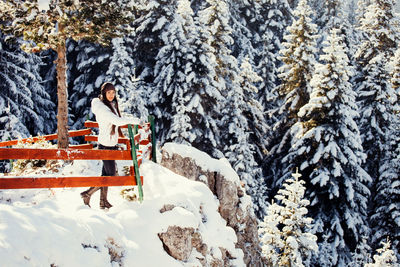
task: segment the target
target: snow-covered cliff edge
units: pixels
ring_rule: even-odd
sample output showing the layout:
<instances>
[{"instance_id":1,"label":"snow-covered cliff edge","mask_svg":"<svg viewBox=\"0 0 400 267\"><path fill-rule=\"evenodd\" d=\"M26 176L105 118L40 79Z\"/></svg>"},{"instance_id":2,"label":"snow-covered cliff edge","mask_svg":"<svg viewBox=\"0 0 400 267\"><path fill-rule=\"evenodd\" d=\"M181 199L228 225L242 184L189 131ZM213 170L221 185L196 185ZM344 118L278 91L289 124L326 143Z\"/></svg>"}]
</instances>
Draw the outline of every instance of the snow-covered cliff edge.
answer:
<instances>
[{"instance_id":1,"label":"snow-covered cliff edge","mask_svg":"<svg viewBox=\"0 0 400 267\"><path fill-rule=\"evenodd\" d=\"M245 266L243 250L237 245L240 240L232 227L227 226L227 220L220 215L221 202L204 183L190 180L150 161L145 161L139 170L144 178L144 203L130 202L122 198L119 192L126 187L109 187L109 200L114 205L108 212L98 209L99 193L94 194L91 201L92 209L84 205L79 194L84 188L12 190L0 190L0 255L2 266L148 266ZM71 176L98 175L101 171L101 164L97 161L76 161L59 169L62 174ZM176 240L182 244L188 244L190 249L179 256L171 254L168 247L173 240L169 238L180 234L187 239ZM120 167L130 162L118 162ZM207 165L216 164L210 157L211 162ZM172 150L174 145L179 149L178 145L170 144Z\"/></svg>"}]
</instances>

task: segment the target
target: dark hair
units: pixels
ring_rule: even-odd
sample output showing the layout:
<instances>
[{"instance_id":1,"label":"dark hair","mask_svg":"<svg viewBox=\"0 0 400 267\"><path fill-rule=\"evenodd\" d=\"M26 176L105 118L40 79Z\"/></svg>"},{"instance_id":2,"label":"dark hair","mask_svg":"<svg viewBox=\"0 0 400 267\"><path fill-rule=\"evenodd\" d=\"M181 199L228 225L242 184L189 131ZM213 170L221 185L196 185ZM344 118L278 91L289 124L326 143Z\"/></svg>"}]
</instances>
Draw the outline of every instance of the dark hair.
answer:
<instances>
[{"instance_id":1,"label":"dark hair","mask_svg":"<svg viewBox=\"0 0 400 267\"><path fill-rule=\"evenodd\" d=\"M115 96L112 102L109 101L106 96L106 92L112 90L116 91L116 90L113 84L109 82L105 82L101 87L101 93L99 96L99 98L112 112L120 117L122 117L121 116L117 99L117 96ZM111 131L111 135L114 135L115 133L116 125L112 125ZM119 129L118 127L118 132L120 137L124 135L123 134L120 127ZM116 104L115 105L115 111L114 108L112 107L112 103Z\"/></svg>"}]
</instances>

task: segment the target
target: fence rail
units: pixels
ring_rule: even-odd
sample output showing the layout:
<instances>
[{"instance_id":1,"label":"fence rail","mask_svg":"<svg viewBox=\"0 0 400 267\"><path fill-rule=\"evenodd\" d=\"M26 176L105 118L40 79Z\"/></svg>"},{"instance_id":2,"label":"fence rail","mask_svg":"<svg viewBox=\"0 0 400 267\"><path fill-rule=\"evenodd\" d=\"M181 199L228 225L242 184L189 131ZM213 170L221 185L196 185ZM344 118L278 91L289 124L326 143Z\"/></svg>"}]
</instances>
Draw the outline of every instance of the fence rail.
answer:
<instances>
[{"instance_id":1,"label":"fence rail","mask_svg":"<svg viewBox=\"0 0 400 267\"><path fill-rule=\"evenodd\" d=\"M143 158L153 159L155 162L155 149L154 133L150 134L150 130L154 129L153 119L142 127L137 125L135 129L141 129L146 133L144 137L140 134L134 134L134 147L131 147L130 138L119 138L118 143L127 145L125 150L101 150L93 149L94 145L90 143L77 145L72 145L67 149L16 148L8 148L21 143L33 143L43 139L48 141L57 139L57 134L26 138L24 139L0 142L0 160L11 159L33 159L56 160L132 160L137 163L137 168L141 165ZM0 189L16 189L39 188L81 187L100 186L136 186L137 182L135 176L134 166L130 166L129 175L123 176L98 176L64 177L60 176L52 177L13 177L6 175L0 177ZM86 121L85 124L86 129L72 131L68 131L69 137L84 136L85 141L91 142L95 142L99 139L96 135L92 135L92 128L98 127L98 122ZM131 149L135 149L137 157L133 160ZM137 170L138 176L143 184L143 178ZM121 128L128 128L127 124Z\"/></svg>"}]
</instances>

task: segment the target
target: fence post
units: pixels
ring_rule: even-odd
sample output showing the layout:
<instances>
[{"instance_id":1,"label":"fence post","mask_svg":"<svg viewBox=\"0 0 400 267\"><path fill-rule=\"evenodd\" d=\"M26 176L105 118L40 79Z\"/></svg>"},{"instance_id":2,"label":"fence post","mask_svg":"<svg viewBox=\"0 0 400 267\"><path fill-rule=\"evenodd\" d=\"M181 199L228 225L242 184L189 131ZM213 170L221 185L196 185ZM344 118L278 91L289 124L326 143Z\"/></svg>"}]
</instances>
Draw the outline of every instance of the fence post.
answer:
<instances>
[{"instance_id":1,"label":"fence post","mask_svg":"<svg viewBox=\"0 0 400 267\"><path fill-rule=\"evenodd\" d=\"M152 152L152 158L153 162L157 163L156 154L156 137L155 133L154 116L149 114L148 119L150 123L151 129L151 134Z\"/></svg>"},{"instance_id":2,"label":"fence post","mask_svg":"<svg viewBox=\"0 0 400 267\"><path fill-rule=\"evenodd\" d=\"M143 200L143 192L139 170L137 159L136 148L133 132L131 124L128 124L128 129L131 145L131 151L134 168L134 170L136 181L138 186L139 196L139 201L142 202Z\"/></svg>"},{"instance_id":3,"label":"fence post","mask_svg":"<svg viewBox=\"0 0 400 267\"><path fill-rule=\"evenodd\" d=\"M134 125L133 132L134 135L138 134L138 129L139 129L138 125ZM137 151L139 148L139 144L137 144L136 147Z\"/></svg>"}]
</instances>

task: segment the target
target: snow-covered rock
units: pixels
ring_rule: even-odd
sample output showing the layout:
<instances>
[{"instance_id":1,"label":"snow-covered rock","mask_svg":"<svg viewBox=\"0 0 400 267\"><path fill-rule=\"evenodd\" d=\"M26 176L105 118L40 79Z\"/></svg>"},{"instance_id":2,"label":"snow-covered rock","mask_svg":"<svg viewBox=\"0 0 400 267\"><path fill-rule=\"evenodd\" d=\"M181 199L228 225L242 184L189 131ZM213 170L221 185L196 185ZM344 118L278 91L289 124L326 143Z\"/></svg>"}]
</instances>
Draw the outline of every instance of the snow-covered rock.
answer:
<instances>
[{"instance_id":1,"label":"snow-covered rock","mask_svg":"<svg viewBox=\"0 0 400 267\"><path fill-rule=\"evenodd\" d=\"M166 143L162 149L162 157L161 164L174 172L194 181L198 181L207 185L216 197L219 203L218 211L226 221L228 227L229 225L235 231L237 238L236 246L242 249L244 254L244 260L247 266L263 266L263 260L261 254L261 249L259 243L257 223L256 217L252 211L252 203L250 197L245 193L238 176L226 159L219 160L211 158L209 155L190 146L171 143Z\"/></svg>"}]
</instances>

